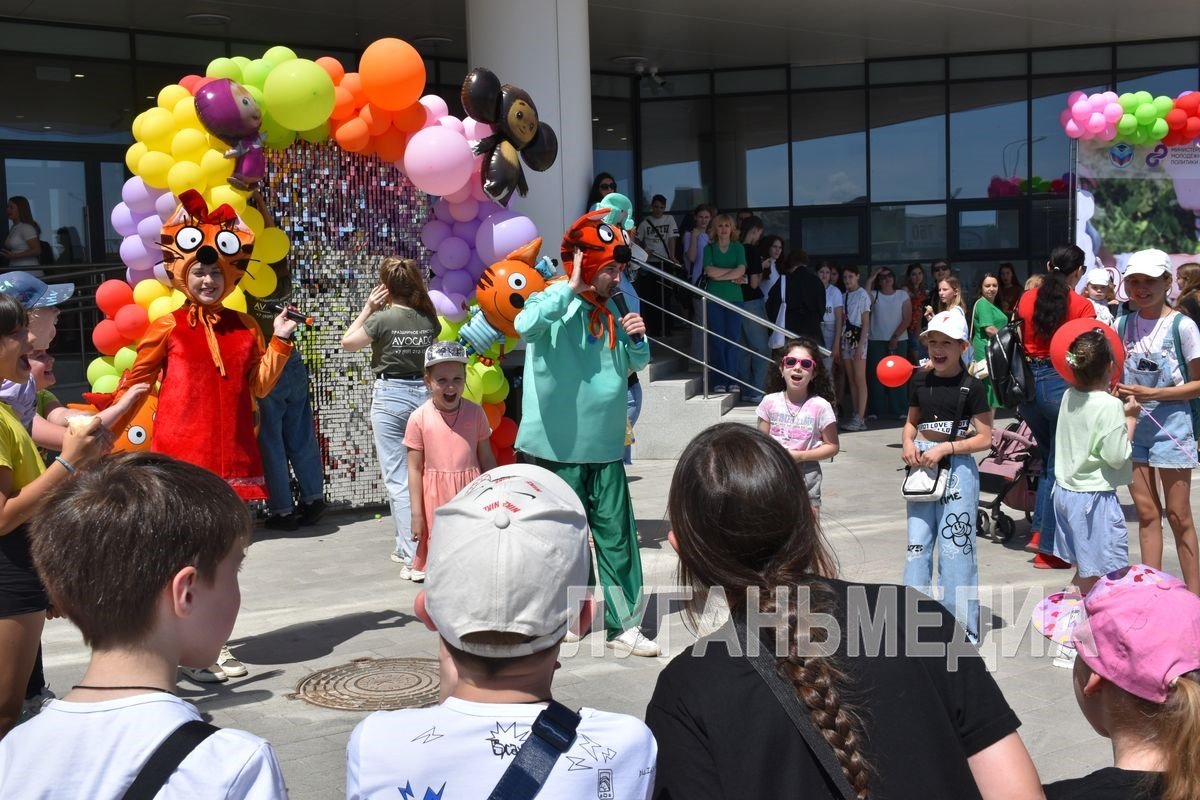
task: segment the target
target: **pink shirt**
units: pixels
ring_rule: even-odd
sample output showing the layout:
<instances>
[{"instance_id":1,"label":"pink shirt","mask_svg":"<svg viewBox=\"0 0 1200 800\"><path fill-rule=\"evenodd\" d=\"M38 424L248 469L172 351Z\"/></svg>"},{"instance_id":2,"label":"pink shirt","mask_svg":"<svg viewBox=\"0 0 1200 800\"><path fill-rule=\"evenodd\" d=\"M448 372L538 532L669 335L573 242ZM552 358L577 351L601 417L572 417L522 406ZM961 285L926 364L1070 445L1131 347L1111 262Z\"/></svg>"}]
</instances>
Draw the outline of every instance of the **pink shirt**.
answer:
<instances>
[{"instance_id":1,"label":"pink shirt","mask_svg":"<svg viewBox=\"0 0 1200 800\"><path fill-rule=\"evenodd\" d=\"M811 397L801 406L794 405L786 397L785 391L766 395L757 408L757 417L770 423L770 436L789 450L798 451L811 450L822 443L821 432L828 425L836 423L836 416L830 402L818 396Z\"/></svg>"}]
</instances>

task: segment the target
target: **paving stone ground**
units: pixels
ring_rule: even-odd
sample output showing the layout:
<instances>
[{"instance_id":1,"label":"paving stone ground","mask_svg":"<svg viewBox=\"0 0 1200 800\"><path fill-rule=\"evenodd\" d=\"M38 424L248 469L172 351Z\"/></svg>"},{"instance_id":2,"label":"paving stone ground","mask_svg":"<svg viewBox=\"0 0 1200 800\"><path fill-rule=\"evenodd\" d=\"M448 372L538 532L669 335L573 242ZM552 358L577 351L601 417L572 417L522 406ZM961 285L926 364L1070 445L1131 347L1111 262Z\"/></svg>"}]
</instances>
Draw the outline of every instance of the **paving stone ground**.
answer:
<instances>
[{"instance_id":1,"label":"paving stone ground","mask_svg":"<svg viewBox=\"0 0 1200 800\"><path fill-rule=\"evenodd\" d=\"M411 613L418 585L397 580L398 566L389 560L392 534L391 518L371 511L330 514L319 526L288 535L259 529L242 572L242 611L230 646L250 668L249 676L211 687L180 682L181 692L218 725L245 729L270 739L276 749L293 798L304 800L344 796L344 753L348 735L364 714L317 707L291 697L298 683L311 672L362 657L436 657L437 639ZM983 652L1008 700L1023 721L1021 732L1045 781L1082 774L1111 762L1107 742L1092 731L1076 708L1068 671L1051 667L1052 650L1028 625L1031 606L1044 595L1062 588L1069 574L1034 570L1021 546L1028 529L1022 522L1015 540L1007 546L981 540L978 555L986 609L995 629L985 640ZM621 658L604 648L602 635L593 635L564 651L554 684L559 701L642 716L659 669L694 640L675 604L662 599L675 583L676 559L666 540L665 503L675 461L644 461L629 468L648 591L654 591L646 621L665 651L660 659ZM899 582L905 548L905 508L899 494L899 429L894 428L842 435L842 454L825 466L823 526L836 551L844 578L869 582ZM73 626L63 621L49 622L43 641L50 687L61 693L82 676L88 653ZM1173 548L1168 544L1167 569L1176 571ZM1137 555L1136 522L1129 549ZM1120 493L1132 521L1128 494Z\"/></svg>"}]
</instances>

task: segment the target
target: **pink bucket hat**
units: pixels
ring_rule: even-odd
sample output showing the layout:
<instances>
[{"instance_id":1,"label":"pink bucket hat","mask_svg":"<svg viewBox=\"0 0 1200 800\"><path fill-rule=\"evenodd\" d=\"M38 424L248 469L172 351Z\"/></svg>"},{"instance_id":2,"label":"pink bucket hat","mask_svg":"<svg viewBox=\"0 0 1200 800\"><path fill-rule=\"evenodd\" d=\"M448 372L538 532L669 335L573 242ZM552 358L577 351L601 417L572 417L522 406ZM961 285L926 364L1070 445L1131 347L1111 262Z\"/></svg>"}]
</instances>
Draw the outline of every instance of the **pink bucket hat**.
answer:
<instances>
[{"instance_id":1,"label":"pink bucket hat","mask_svg":"<svg viewBox=\"0 0 1200 800\"><path fill-rule=\"evenodd\" d=\"M1079 656L1094 672L1135 696L1157 703L1166 702L1176 677L1200 668L1200 597L1189 591L1183 581L1148 566L1139 564L1104 576L1083 599L1076 592L1062 592L1050 595L1035 608L1032 619L1035 628L1053 642L1073 644Z\"/></svg>"}]
</instances>

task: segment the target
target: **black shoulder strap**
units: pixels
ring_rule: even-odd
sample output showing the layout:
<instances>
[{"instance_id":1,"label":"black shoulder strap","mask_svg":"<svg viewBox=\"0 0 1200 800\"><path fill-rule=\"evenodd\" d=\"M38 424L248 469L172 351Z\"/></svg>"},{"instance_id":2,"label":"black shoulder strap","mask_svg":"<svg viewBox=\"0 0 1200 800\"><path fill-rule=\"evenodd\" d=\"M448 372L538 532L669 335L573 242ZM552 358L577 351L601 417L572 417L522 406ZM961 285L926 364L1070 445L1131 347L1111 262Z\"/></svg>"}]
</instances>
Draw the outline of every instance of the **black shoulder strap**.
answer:
<instances>
[{"instance_id":1,"label":"black shoulder strap","mask_svg":"<svg viewBox=\"0 0 1200 800\"><path fill-rule=\"evenodd\" d=\"M183 760L202 742L221 728L199 720L193 720L183 724L174 731L162 742L145 763L132 784L122 797L122 800L152 800L159 792Z\"/></svg>"},{"instance_id":2,"label":"black shoulder strap","mask_svg":"<svg viewBox=\"0 0 1200 800\"><path fill-rule=\"evenodd\" d=\"M489 796L487 800L531 800L539 794L558 758L572 746L581 717L578 713L551 699L548 705L534 721L531 732Z\"/></svg>"},{"instance_id":3,"label":"black shoulder strap","mask_svg":"<svg viewBox=\"0 0 1200 800\"><path fill-rule=\"evenodd\" d=\"M794 687L779 676L776 670L776 660L770 649L761 643L756 654L750 655L747 629L743 620L735 618L734 626L740 641L747 644L746 657L786 712L825 774L833 782L842 800L856 800L857 796L837 761L832 748L816 728L807 712L796 695Z\"/></svg>"},{"instance_id":4,"label":"black shoulder strap","mask_svg":"<svg viewBox=\"0 0 1200 800\"><path fill-rule=\"evenodd\" d=\"M952 438L957 436L957 431L961 422L963 422L963 413L965 408L965 404L970 392L970 384L971 376L968 370L964 367L964 373L960 382L955 415L955 419L950 432Z\"/></svg>"}]
</instances>

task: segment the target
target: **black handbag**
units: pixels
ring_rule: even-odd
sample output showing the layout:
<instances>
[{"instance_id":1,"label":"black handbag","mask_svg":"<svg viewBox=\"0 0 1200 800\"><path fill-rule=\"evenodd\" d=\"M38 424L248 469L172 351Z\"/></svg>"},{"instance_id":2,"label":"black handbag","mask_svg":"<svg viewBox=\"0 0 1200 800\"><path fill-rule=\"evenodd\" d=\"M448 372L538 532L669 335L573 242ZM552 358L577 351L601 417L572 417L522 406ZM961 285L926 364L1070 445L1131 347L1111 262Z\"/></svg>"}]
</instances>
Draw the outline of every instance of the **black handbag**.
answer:
<instances>
[{"instance_id":1,"label":"black handbag","mask_svg":"<svg viewBox=\"0 0 1200 800\"><path fill-rule=\"evenodd\" d=\"M1023 348L1020 335L1021 320L1014 310L1013 318L988 341L985 351L988 372L997 400L1006 408L1012 408L1033 401L1035 396L1034 378Z\"/></svg>"}]
</instances>

